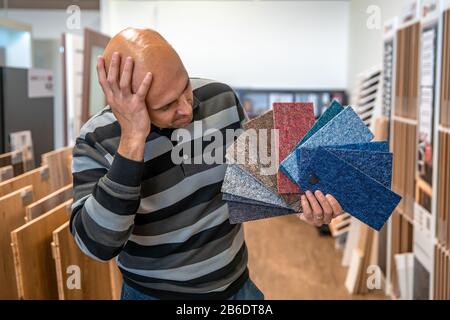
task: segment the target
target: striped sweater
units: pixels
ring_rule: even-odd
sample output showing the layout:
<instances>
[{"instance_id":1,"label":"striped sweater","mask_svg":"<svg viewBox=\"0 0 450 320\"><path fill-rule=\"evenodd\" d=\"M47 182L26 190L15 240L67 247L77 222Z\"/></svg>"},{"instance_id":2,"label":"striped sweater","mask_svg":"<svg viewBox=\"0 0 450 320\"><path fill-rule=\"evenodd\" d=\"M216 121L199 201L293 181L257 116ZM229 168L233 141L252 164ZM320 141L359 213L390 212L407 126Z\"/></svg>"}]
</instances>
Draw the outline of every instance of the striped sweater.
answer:
<instances>
[{"instance_id":1,"label":"striped sweater","mask_svg":"<svg viewBox=\"0 0 450 320\"><path fill-rule=\"evenodd\" d=\"M101 261L106 261L115 257L125 282L141 292L163 299L225 299L236 293L248 278L247 254L242 225L230 225L227 205L222 199L221 188L227 164L175 164L170 155L177 142L171 140L174 129L161 129L153 126L145 144L144 161L138 162L127 159L116 153L120 138L120 127L110 108L106 107L83 126L73 151L74 202L72 208L70 227L77 244L86 255ZM191 150L203 150L212 141L207 141L205 131L209 129L223 132L227 129L238 129L246 118L245 114L235 94L229 86L210 80L191 78L194 97L193 108L193 121L186 129L193 132L194 125L201 123L203 132L185 143L191 143ZM218 152L226 153L226 138ZM192 153L191 158L200 155Z\"/></svg>"}]
</instances>

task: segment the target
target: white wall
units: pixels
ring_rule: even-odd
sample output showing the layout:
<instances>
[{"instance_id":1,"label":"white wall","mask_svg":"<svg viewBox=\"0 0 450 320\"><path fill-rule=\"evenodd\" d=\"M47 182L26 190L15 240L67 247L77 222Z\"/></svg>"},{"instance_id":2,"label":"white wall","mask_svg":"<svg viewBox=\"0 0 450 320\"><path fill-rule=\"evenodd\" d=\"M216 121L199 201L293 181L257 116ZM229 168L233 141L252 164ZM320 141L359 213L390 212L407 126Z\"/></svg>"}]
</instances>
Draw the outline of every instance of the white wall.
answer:
<instances>
[{"instance_id":1,"label":"white wall","mask_svg":"<svg viewBox=\"0 0 450 320\"><path fill-rule=\"evenodd\" d=\"M33 10L9 9L4 15L11 19L32 25L32 37L36 39L60 39L62 33L67 32L77 33L81 34L85 27L100 31L100 16L99 11L89 10L81 10L80 15L80 29L71 29L67 28L67 19L72 15L63 10Z\"/></svg>"},{"instance_id":2,"label":"white wall","mask_svg":"<svg viewBox=\"0 0 450 320\"><path fill-rule=\"evenodd\" d=\"M26 31L19 30L15 30L4 28L0 28L0 46L4 51L4 62L3 62L5 66L23 68L29 68L32 64L31 48L31 44L30 33Z\"/></svg>"},{"instance_id":3,"label":"white wall","mask_svg":"<svg viewBox=\"0 0 450 320\"><path fill-rule=\"evenodd\" d=\"M349 42L348 71L348 87L351 91L356 83L357 75L374 66L382 63L383 31L382 29L384 21L389 20L396 16L401 16L405 2L404 0L351 0L350 5L350 25ZM379 29L370 29L366 26L369 15L366 11L370 5L375 5L380 8L381 18L381 24Z\"/></svg>"},{"instance_id":4,"label":"white wall","mask_svg":"<svg viewBox=\"0 0 450 320\"><path fill-rule=\"evenodd\" d=\"M129 26L156 28L173 46L180 55L191 76L197 76L215 79L240 87L277 88L327 88L346 89L347 83L349 2L345 1L179 1L156 2L152 1L102 0L101 5L102 31L111 35Z\"/></svg>"},{"instance_id":5,"label":"white wall","mask_svg":"<svg viewBox=\"0 0 450 320\"><path fill-rule=\"evenodd\" d=\"M40 40L50 40L51 50L47 57L41 56L46 52L34 52L35 58L39 56L40 62L36 67L45 67L53 70L54 76L54 89L55 94L54 99L54 147L59 148L64 145L63 136L64 132L63 93L63 88L62 84L63 80L62 59L59 52L61 38L63 33L68 32L78 34L82 34L85 27L100 31L100 16L99 11L83 10L80 13L80 29L69 29L67 26L67 19L72 15L64 10L20 10L10 10L4 15L11 19L32 25L32 37L35 44ZM48 61L44 61L46 57ZM39 51L39 48L34 49Z\"/></svg>"}]
</instances>

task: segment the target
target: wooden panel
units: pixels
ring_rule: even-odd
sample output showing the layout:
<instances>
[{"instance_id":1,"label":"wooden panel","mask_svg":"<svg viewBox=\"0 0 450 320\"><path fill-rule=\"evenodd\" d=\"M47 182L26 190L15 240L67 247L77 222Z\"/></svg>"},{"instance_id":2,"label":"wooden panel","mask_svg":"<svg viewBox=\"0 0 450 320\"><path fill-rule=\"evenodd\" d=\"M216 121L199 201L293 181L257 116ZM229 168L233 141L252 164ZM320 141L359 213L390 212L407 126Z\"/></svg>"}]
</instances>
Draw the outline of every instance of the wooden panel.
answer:
<instances>
[{"instance_id":1,"label":"wooden panel","mask_svg":"<svg viewBox=\"0 0 450 320\"><path fill-rule=\"evenodd\" d=\"M447 10L444 14L443 40L442 63L441 93L440 120L441 125L448 127L450 127L450 10Z\"/></svg>"},{"instance_id":2,"label":"wooden panel","mask_svg":"<svg viewBox=\"0 0 450 320\"><path fill-rule=\"evenodd\" d=\"M3 167L0 168L0 182L2 182L10 179L14 177L14 172L12 164L7 166Z\"/></svg>"},{"instance_id":3,"label":"wooden panel","mask_svg":"<svg viewBox=\"0 0 450 320\"><path fill-rule=\"evenodd\" d=\"M406 159L405 172L407 179L406 179L404 195L406 201L405 205L405 209L404 213L408 215L411 220L415 219L414 218L415 188L415 179L417 160L416 162L417 148L417 125L407 125L407 138L406 138L408 149L407 147Z\"/></svg>"},{"instance_id":4,"label":"wooden panel","mask_svg":"<svg viewBox=\"0 0 450 320\"><path fill-rule=\"evenodd\" d=\"M367 280L368 276L367 269L370 263L372 245L375 231L369 227L365 225L361 225L360 236L358 247L363 253L363 259L361 265L359 280L358 287L358 293L364 294L368 293Z\"/></svg>"},{"instance_id":5,"label":"wooden panel","mask_svg":"<svg viewBox=\"0 0 450 320\"><path fill-rule=\"evenodd\" d=\"M58 294L55 264L52 257L51 243L53 231L69 220L71 200L62 204L45 214L39 217L11 232L12 246L14 258L16 279L19 298L24 299L58 299Z\"/></svg>"},{"instance_id":6,"label":"wooden panel","mask_svg":"<svg viewBox=\"0 0 450 320\"><path fill-rule=\"evenodd\" d=\"M445 282L446 286L446 300L450 300L450 253L448 252L446 252L446 263L447 281Z\"/></svg>"},{"instance_id":7,"label":"wooden panel","mask_svg":"<svg viewBox=\"0 0 450 320\"><path fill-rule=\"evenodd\" d=\"M439 253L440 257L439 262L439 267L440 279L441 281L439 287L439 300L444 300L445 280L444 271L445 273L445 266L444 268L445 261L445 257L443 249L441 248Z\"/></svg>"},{"instance_id":8,"label":"wooden panel","mask_svg":"<svg viewBox=\"0 0 450 320\"><path fill-rule=\"evenodd\" d=\"M374 243L376 234L374 230L367 226L360 223L359 222L357 239L353 239L354 247L352 251L352 255L348 271L345 285L349 292L353 294L365 294L369 292L367 281L370 274L367 273L368 268L371 264L374 254ZM352 225L355 223L352 219Z\"/></svg>"},{"instance_id":9,"label":"wooden panel","mask_svg":"<svg viewBox=\"0 0 450 320\"><path fill-rule=\"evenodd\" d=\"M441 276L440 295L440 299L442 300L444 299L445 285L445 253L442 247L441 246L440 255L440 267L439 265Z\"/></svg>"},{"instance_id":10,"label":"wooden panel","mask_svg":"<svg viewBox=\"0 0 450 320\"><path fill-rule=\"evenodd\" d=\"M396 271L395 258L395 254L407 253L412 252L413 242L413 227L410 221L405 215L401 214L399 209L396 209L392 216L391 225L391 248L390 253L391 261L390 272L391 290L393 296L399 298L400 294L398 286L398 276Z\"/></svg>"},{"instance_id":11,"label":"wooden panel","mask_svg":"<svg viewBox=\"0 0 450 320\"><path fill-rule=\"evenodd\" d=\"M80 299L84 300L103 299L113 299L112 285L112 275L110 269L110 263L100 262L91 259L80 250L75 242L73 237L70 233L68 221L54 231L53 232L53 242L52 244L58 282L59 299L64 300ZM71 277L73 273L67 271L70 266L75 266L79 267L80 277L79 287L75 287Z\"/></svg>"},{"instance_id":12,"label":"wooden panel","mask_svg":"<svg viewBox=\"0 0 450 320\"><path fill-rule=\"evenodd\" d=\"M448 255L445 251L444 253L444 279L443 284L444 282L443 298L444 300L448 300L449 298L448 290L450 278L449 277L449 266Z\"/></svg>"},{"instance_id":13,"label":"wooden panel","mask_svg":"<svg viewBox=\"0 0 450 320\"><path fill-rule=\"evenodd\" d=\"M91 71L95 69L96 61L93 59L92 54L94 48L105 48L111 38L108 36L87 28L84 29L83 66L83 86L82 93L83 91L82 100L82 122L85 123L88 119L94 115L90 113L91 108L90 103L91 89L95 87L91 85L93 81L97 81L97 77L91 80ZM105 104L106 106L106 99Z\"/></svg>"},{"instance_id":14,"label":"wooden panel","mask_svg":"<svg viewBox=\"0 0 450 320\"><path fill-rule=\"evenodd\" d=\"M443 208L443 219L442 223L444 224L443 231L443 237L445 246L447 250L450 250L450 229L449 231L450 225L450 187L450 134L445 134L445 141L444 139L446 145L443 154L443 161L445 168L442 176L444 182L442 192L439 193L442 198L444 203Z\"/></svg>"},{"instance_id":15,"label":"wooden panel","mask_svg":"<svg viewBox=\"0 0 450 320\"><path fill-rule=\"evenodd\" d=\"M417 125L406 123L400 121L394 120L393 124L394 128L393 133L393 181L392 185L394 191L402 196L402 200L398 207L402 213L408 216L412 221L413 217L416 187L415 188L416 160L416 135Z\"/></svg>"},{"instance_id":16,"label":"wooden panel","mask_svg":"<svg viewBox=\"0 0 450 320\"><path fill-rule=\"evenodd\" d=\"M13 167L14 172L14 176L17 176L23 173L24 173L24 159L22 151L13 151L15 152L11 152L0 155L0 168L5 166L12 165Z\"/></svg>"},{"instance_id":17,"label":"wooden panel","mask_svg":"<svg viewBox=\"0 0 450 320\"><path fill-rule=\"evenodd\" d=\"M115 300L120 300L122 285L123 278L115 260L111 260L109 263L109 267L111 276L112 299Z\"/></svg>"},{"instance_id":18,"label":"wooden panel","mask_svg":"<svg viewBox=\"0 0 450 320\"><path fill-rule=\"evenodd\" d=\"M417 117L418 98L419 60L420 36L420 23L416 23L402 29L397 32L397 50L396 81L395 86L396 90L395 95L395 115L412 119L416 119Z\"/></svg>"},{"instance_id":19,"label":"wooden panel","mask_svg":"<svg viewBox=\"0 0 450 320\"><path fill-rule=\"evenodd\" d=\"M382 116L378 118L377 118L375 122L374 131L374 141L387 141L389 136L389 120L386 116Z\"/></svg>"},{"instance_id":20,"label":"wooden panel","mask_svg":"<svg viewBox=\"0 0 450 320\"><path fill-rule=\"evenodd\" d=\"M52 193L47 196L42 198L35 202L34 202L26 207L26 214L25 218L26 222L28 222L41 215L49 211L60 204L69 200L73 197L73 188L72 184L70 184Z\"/></svg>"},{"instance_id":21,"label":"wooden panel","mask_svg":"<svg viewBox=\"0 0 450 320\"><path fill-rule=\"evenodd\" d=\"M439 259L439 252L438 247L439 246L435 245L434 250L434 270L433 274L434 278L433 299L436 300L437 300L439 296L439 285L440 281L438 269Z\"/></svg>"},{"instance_id":22,"label":"wooden panel","mask_svg":"<svg viewBox=\"0 0 450 320\"><path fill-rule=\"evenodd\" d=\"M18 297L15 275L14 262L11 247L11 239L10 235L13 230L24 224L25 206L33 201L33 189L30 185L0 198L0 250L1 254L0 265L0 300L5 299L17 299Z\"/></svg>"},{"instance_id":23,"label":"wooden panel","mask_svg":"<svg viewBox=\"0 0 450 320\"><path fill-rule=\"evenodd\" d=\"M31 185L34 187L34 194L36 200L41 198L47 195L52 191L50 187L49 170L47 166L43 166L30 171L6 181L0 183L0 196L2 196L15 191L26 186Z\"/></svg>"},{"instance_id":24,"label":"wooden panel","mask_svg":"<svg viewBox=\"0 0 450 320\"><path fill-rule=\"evenodd\" d=\"M355 294L358 289L358 285L360 281L359 277L360 277L361 274L360 269L361 271L361 266L363 259L363 253L357 248L355 248L352 253L351 262L350 260L350 265L345 282L345 286L350 294Z\"/></svg>"},{"instance_id":25,"label":"wooden panel","mask_svg":"<svg viewBox=\"0 0 450 320\"><path fill-rule=\"evenodd\" d=\"M450 134L442 132L440 132L440 142L438 162L438 168L439 172L438 179L437 206L436 236L439 242L448 250L450 249L450 221L449 217L450 205Z\"/></svg>"},{"instance_id":26,"label":"wooden panel","mask_svg":"<svg viewBox=\"0 0 450 320\"><path fill-rule=\"evenodd\" d=\"M66 147L42 155L42 165L48 165L51 179L50 180L51 189L56 190L65 186L72 183L71 162L72 153L73 147Z\"/></svg>"},{"instance_id":27,"label":"wooden panel","mask_svg":"<svg viewBox=\"0 0 450 320\"><path fill-rule=\"evenodd\" d=\"M450 300L450 253L445 247L438 243L435 246L434 274L434 283L433 300Z\"/></svg>"},{"instance_id":28,"label":"wooden panel","mask_svg":"<svg viewBox=\"0 0 450 320\"><path fill-rule=\"evenodd\" d=\"M340 216L335 219L329 224L329 228L331 233L333 237L337 237L350 230L351 219L350 215L346 213Z\"/></svg>"},{"instance_id":29,"label":"wooden panel","mask_svg":"<svg viewBox=\"0 0 450 320\"><path fill-rule=\"evenodd\" d=\"M345 266L349 266L350 264L353 251L356 247L358 243L360 228L361 222L355 218L351 218L350 228L348 232L347 238L343 255L342 260L342 265Z\"/></svg>"}]
</instances>

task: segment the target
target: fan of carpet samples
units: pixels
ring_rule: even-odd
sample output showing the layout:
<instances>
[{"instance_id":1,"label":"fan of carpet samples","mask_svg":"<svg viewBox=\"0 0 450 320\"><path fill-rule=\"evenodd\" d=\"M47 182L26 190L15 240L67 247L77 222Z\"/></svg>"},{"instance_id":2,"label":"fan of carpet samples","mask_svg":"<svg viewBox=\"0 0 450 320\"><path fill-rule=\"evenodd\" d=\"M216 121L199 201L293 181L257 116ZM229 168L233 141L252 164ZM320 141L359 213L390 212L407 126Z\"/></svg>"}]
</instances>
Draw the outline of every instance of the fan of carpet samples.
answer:
<instances>
[{"instance_id":1,"label":"fan of carpet samples","mask_svg":"<svg viewBox=\"0 0 450 320\"><path fill-rule=\"evenodd\" d=\"M374 135L350 106L345 108L335 99L316 122L312 103L274 103L273 108L257 118L248 121L243 127L244 131L227 150L226 156L228 165L222 188L223 198L228 204L231 224L297 213L302 213L300 195L307 190L314 191L319 190L336 198L344 210L362 222L376 230L380 230L386 222L402 198L391 190L392 158L387 141L373 142Z\"/></svg>"}]
</instances>

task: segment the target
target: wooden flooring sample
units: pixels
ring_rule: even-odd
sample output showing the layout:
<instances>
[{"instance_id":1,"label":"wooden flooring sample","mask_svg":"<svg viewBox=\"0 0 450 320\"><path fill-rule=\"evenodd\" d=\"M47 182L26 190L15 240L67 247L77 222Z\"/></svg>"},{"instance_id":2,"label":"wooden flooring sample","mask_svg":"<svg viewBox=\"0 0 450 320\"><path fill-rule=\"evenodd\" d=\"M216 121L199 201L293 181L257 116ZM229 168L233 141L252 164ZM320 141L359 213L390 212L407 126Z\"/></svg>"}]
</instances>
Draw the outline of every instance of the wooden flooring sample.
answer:
<instances>
[{"instance_id":1,"label":"wooden flooring sample","mask_svg":"<svg viewBox=\"0 0 450 320\"><path fill-rule=\"evenodd\" d=\"M69 220L70 207L72 199L58 206L52 210L11 232L12 245L14 258L16 278L18 293L20 299L58 299L58 294L55 264L53 260L51 246L53 231Z\"/></svg>"},{"instance_id":2,"label":"wooden flooring sample","mask_svg":"<svg viewBox=\"0 0 450 320\"><path fill-rule=\"evenodd\" d=\"M50 184L52 190L56 190L65 186L72 183L72 176L70 163L71 163L73 147L65 147L42 155L42 165L46 165L49 167L50 177Z\"/></svg>"},{"instance_id":3,"label":"wooden flooring sample","mask_svg":"<svg viewBox=\"0 0 450 320\"><path fill-rule=\"evenodd\" d=\"M37 217L49 211L54 208L60 204L69 200L73 198L73 186L74 185L70 184L42 198L37 201L32 203L26 207L26 215L25 220L28 222Z\"/></svg>"},{"instance_id":4,"label":"wooden flooring sample","mask_svg":"<svg viewBox=\"0 0 450 320\"><path fill-rule=\"evenodd\" d=\"M0 198L0 252L1 256L0 263L0 300L8 299L18 299L13 256L11 248L11 231L19 227L24 224L24 217L26 205L33 201L33 187L28 186Z\"/></svg>"},{"instance_id":5,"label":"wooden flooring sample","mask_svg":"<svg viewBox=\"0 0 450 320\"><path fill-rule=\"evenodd\" d=\"M12 165L13 166L14 176L17 176L23 173L24 173L24 159L22 151L12 151L14 152L5 153L0 155L0 168L5 166Z\"/></svg>"},{"instance_id":6,"label":"wooden flooring sample","mask_svg":"<svg viewBox=\"0 0 450 320\"><path fill-rule=\"evenodd\" d=\"M31 184L34 188L35 201L47 195L52 191L50 185L49 175L49 171L48 166L43 166L27 172L11 179L0 183L0 197L8 194Z\"/></svg>"},{"instance_id":7,"label":"wooden flooring sample","mask_svg":"<svg viewBox=\"0 0 450 320\"><path fill-rule=\"evenodd\" d=\"M110 270L110 262L101 262L94 260L83 253L79 248L69 230L69 220L60 227L53 231L53 238L52 247L57 276L59 300L95 300L99 299L108 300L113 299L112 277L114 277ZM78 283L73 275L79 272L80 278ZM73 270L73 265L80 269Z\"/></svg>"},{"instance_id":8,"label":"wooden flooring sample","mask_svg":"<svg viewBox=\"0 0 450 320\"><path fill-rule=\"evenodd\" d=\"M0 182L2 182L10 179L14 177L14 170L12 165L6 165L8 166L1 167L0 170Z\"/></svg>"}]
</instances>

